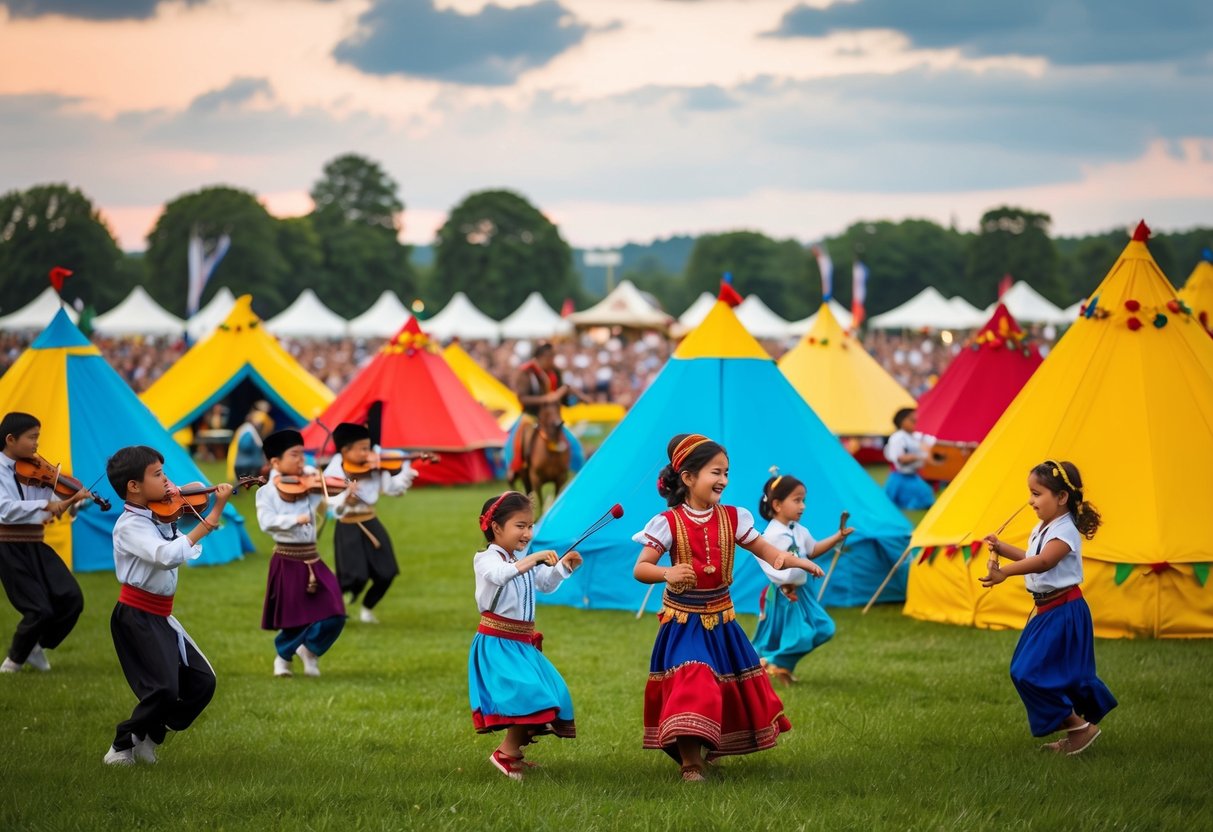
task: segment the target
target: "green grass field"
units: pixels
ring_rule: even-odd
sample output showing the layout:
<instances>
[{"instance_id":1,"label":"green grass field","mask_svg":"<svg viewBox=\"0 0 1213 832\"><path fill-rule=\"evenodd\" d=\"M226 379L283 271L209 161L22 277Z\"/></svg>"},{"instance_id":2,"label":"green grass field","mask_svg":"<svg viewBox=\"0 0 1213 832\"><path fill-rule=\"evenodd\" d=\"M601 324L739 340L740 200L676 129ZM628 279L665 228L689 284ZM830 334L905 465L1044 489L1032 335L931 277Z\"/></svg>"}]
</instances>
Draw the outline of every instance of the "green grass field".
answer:
<instances>
[{"instance_id":1,"label":"green grass field","mask_svg":"<svg viewBox=\"0 0 1213 832\"><path fill-rule=\"evenodd\" d=\"M155 767L113 770L100 764L115 725L135 704L113 652L107 621L118 589L111 573L81 575L87 610L67 644L50 654L53 672L0 677L0 830L121 829L547 829L585 831L603 829L1212 829L1213 717L1209 711L1213 642L1099 641L1099 671L1123 704L1104 722L1105 736L1081 759L1040 755L1006 671L1017 633L978 631L912 621L894 607L835 611L839 634L799 666L800 684L781 693L795 728L772 752L726 760L707 784L683 785L665 755L640 749L642 694L656 621L631 614L541 607L537 615L547 652L573 689L579 736L574 741L542 740L528 756L544 765L521 784L506 780L486 763L495 739L472 732L466 689L467 648L477 621L470 558L479 546L475 517L490 488L415 491L385 505L382 515L394 536L404 572L378 610L380 626L352 623L322 663L322 678L273 679L272 634L258 629L266 569L267 540L253 529L259 552L229 566L184 570L175 612L217 668L218 693L192 729L169 738ZM6 641L18 617L4 604L0 629ZM236 502L251 520L252 496ZM320 547L331 554L331 528Z\"/></svg>"}]
</instances>

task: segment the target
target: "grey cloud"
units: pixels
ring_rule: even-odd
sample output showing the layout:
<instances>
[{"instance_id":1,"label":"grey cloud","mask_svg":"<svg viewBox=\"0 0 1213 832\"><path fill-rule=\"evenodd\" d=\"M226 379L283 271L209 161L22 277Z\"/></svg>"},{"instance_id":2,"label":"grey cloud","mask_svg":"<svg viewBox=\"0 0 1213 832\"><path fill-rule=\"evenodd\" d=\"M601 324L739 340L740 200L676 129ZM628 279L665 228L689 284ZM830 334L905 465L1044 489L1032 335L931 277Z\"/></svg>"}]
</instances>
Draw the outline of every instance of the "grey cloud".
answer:
<instances>
[{"instance_id":1,"label":"grey cloud","mask_svg":"<svg viewBox=\"0 0 1213 832\"><path fill-rule=\"evenodd\" d=\"M915 46L927 48L959 48L971 56L1023 55L1044 57L1057 64L1068 65L1162 62L1208 54L1212 50L1209 33L1213 32L1213 5L1205 0L1156 0L1144 4L1138 0L1020 0L1012 3L987 3L970 0L857 0L853 2L839 2L821 10L800 4L786 13L772 37L820 37L836 32L889 28L905 34Z\"/></svg>"},{"instance_id":2,"label":"grey cloud","mask_svg":"<svg viewBox=\"0 0 1213 832\"><path fill-rule=\"evenodd\" d=\"M510 85L526 70L545 65L555 57L581 42L590 30L556 0L542 0L531 5L508 8L490 3L475 14L467 15L448 9L438 10L431 0L379 0L359 19L360 32L336 45L333 57L369 74L414 76L464 84L491 86Z\"/></svg>"},{"instance_id":3,"label":"grey cloud","mask_svg":"<svg viewBox=\"0 0 1213 832\"><path fill-rule=\"evenodd\" d=\"M199 95L190 103L188 110L195 113L212 112L228 106L240 106L259 94L272 95L272 88L267 78L239 77L231 81L226 87Z\"/></svg>"},{"instance_id":4,"label":"grey cloud","mask_svg":"<svg viewBox=\"0 0 1213 832\"><path fill-rule=\"evenodd\" d=\"M5 7L13 18L33 18L54 15L94 20L147 19L152 17L161 0L0 0L0 7ZM189 5L196 5L206 0L184 0Z\"/></svg>"}]
</instances>

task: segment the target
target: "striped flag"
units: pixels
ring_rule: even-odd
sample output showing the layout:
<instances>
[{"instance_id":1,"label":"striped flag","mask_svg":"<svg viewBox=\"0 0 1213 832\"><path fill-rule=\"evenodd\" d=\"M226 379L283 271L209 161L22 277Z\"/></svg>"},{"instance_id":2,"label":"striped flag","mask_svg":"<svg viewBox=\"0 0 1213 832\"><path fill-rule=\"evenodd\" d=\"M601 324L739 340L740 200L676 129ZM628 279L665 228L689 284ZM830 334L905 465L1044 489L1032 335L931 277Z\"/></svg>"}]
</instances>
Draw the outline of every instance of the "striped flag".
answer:
<instances>
[{"instance_id":1,"label":"striped flag","mask_svg":"<svg viewBox=\"0 0 1213 832\"><path fill-rule=\"evenodd\" d=\"M187 319L192 318L199 309L203 290L220 262L230 247L230 236L226 233L221 236L209 253L207 253L201 236L196 228L191 231L187 252L188 266L187 305Z\"/></svg>"},{"instance_id":2,"label":"striped flag","mask_svg":"<svg viewBox=\"0 0 1213 832\"><path fill-rule=\"evenodd\" d=\"M832 299L833 291L833 263L824 244L814 245L811 250L815 257L821 274L823 303Z\"/></svg>"},{"instance_id":3,"label":"striped flag","mask_svg":"<svg viewBox=\"0 0 1213 832\"><path fill-rule=\"evenodd\" d=\"M858 329L865 317L866 285L868 277L868 269L862 261L856 259L853 264L852 311L853 321L851 327L853 331Z\"/></svg>"}]
</instances>

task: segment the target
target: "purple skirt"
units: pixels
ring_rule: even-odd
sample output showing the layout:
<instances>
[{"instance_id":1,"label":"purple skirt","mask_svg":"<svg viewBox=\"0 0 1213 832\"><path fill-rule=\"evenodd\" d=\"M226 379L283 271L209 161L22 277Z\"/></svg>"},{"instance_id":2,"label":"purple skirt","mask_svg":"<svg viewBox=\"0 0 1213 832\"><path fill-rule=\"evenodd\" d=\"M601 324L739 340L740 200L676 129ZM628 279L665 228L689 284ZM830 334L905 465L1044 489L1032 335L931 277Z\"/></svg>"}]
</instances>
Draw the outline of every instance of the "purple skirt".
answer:
<instances>
[{"instance_id":1,"label":"purple skirt","mask_svg":"<svg viewBox=\"0 0 1213 832\"><path fill-rule=\"evenodd\" d=\"M336 577L321 559L310 564L274 554L270 563L261 627L267 631L306 626L333 616L346 616L345 606ZM316 579L316 590L313 594L307 591L309 580L309 566Z\"/></svg>"}]
</instances>

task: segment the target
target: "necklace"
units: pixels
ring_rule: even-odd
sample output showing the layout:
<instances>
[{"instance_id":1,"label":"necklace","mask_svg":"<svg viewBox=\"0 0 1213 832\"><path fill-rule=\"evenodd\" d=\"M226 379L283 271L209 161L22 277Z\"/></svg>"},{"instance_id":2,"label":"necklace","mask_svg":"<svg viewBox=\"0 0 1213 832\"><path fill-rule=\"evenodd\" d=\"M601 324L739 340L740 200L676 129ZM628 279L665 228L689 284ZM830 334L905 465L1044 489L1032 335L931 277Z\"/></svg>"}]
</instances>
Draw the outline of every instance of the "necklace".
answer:
<instances>
[{"instance_id":1,"label":"necklace","mask_svg":"<svg viewBox=\"0 0 1213 832\"><path fill-rule=\"evenodd\" d=\"M713 517L715 513L715 506L711 507L702 514L698 515L694 513L696 510L692 508L688 505L684 503L684 514L694 522L702 527L704 536L706 555L706 564L703 569L704 574L714 574L717 570L711 559L712 549L710 537L708 530L707 521Z\"/></svg>"}]
</instances>

